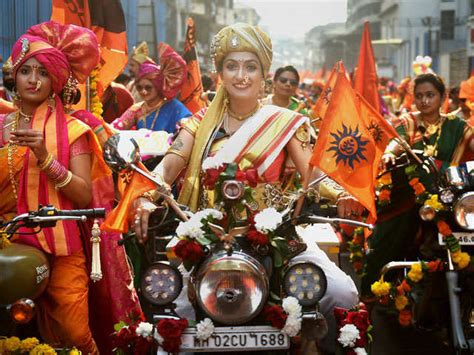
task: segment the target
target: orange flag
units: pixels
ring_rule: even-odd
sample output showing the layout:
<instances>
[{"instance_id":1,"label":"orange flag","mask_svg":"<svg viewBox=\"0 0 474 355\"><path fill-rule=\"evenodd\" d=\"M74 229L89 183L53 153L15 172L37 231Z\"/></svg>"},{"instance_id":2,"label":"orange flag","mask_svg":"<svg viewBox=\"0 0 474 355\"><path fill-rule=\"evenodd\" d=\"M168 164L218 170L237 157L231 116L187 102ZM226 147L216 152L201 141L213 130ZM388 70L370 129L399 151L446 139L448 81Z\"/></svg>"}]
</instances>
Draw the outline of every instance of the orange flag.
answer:
<instances>
[{"instance_id":1,"label":"orange flag","mask_svg":"<svg viewBox=\"0 0 474 355\"><path fill-rule=\"evenodd\" d=\"M399 137L396 131L390 123L377 111L358 93L356 93L356 99L357 99L360 112L360 116L367 130L371 133L375 146L375 152L376 152L373 165L374 180L378 174L378 165L387 145L391 139Z\"/></svg>"},{"instance_id":2,"label":"orange flag","mask_svg":"<svg viewBox=\"0 0 474 355\"><path fill-rule=\"evenodd\" d=\"M186 39L185 40L183 57L187 64L188 72L186 81L181 89L180 100L193 114L206 106L205 102L201 97L203 90L200 71L199 62L197 57L195 33L195 26L192 18L188 18L187 23Z\"/></svg>"},{"instance_id":3,"label":"orange flag","mask_svg":"<svg viewBox=\"0 0 474 355\"><path fill-rule=\"evenodd\" d=\"M374 181L374 161L376 157L376 147L371 134L362 120L355 94L350 82L344 73L338 73L331 99L321 126L316 144L314 148L310 164L317 167L352 194L363 206L367 208L374 219L376 215Z\"/></svg>"},{"instance_id":4,"label":"orange flag","mask_svg":"<svg viewBox=\"0 0 474 355\"><path fill-rule=\"evenodd\" d=\"M100 57L99 86L98 90L101 94L108 86L124 69L128 61L125 19L120 0L71 0L67 1L59 0L53 0L51 20L64 24L72 24L92 29L96 35L100 46L101 55Z\"/></svg>"},{"instance_id":5,"label":"orange flag","mask_svg":"<svg viewBox=\"0 0 474 355\"><path fill-rule=\"evenodd\" d=\"M355 91L361 94L367 101L371 105L380 113L380 97L378 91L378 82L376 70L376 64L372 46L369 28L369 22L365 22L364 26L364 30L361 43L357 67L355 75L354 86Z\"/></svg>"},{"instance_id":6,"label":"orange flag","mask_svg":"<svg viewBox=\"0 0 474 355\"><path fill-rule=\"evenodd\" d=\"M345 72L345 68L341 60L335 64L335 65L331 71L328 79L321 94L318 98L312 109L313 113L313 117L318 117L324 119L328 106L330 102L338 74L338 73Z\"/></svg>"}]
</instances>

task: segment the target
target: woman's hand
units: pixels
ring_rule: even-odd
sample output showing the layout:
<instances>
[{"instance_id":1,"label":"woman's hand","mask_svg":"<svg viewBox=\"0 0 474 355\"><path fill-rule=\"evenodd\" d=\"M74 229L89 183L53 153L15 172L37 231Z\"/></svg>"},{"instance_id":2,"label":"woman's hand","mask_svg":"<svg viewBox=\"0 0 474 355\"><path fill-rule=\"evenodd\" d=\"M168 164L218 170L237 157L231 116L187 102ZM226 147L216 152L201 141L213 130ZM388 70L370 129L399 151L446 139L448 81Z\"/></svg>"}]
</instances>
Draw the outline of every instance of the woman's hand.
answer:
<instances>
[{"instance_id":1,"label":"woman's hand","mask_svg":"<svg viewBox=\"0 0 474 355\"><path fill-rule=\"evenodd\" d=\"M157 207L157 206L144 197L140 197L134 201L131 215L130 216L133 221L132 225L132 229L135 231L136 237L141 244L145 243L147 239L148 224L150 215Z\"/></svg>"},{"instance_id":2,"label":"woman's hand","mask_svg":"<svg viewBox=\"0 0 474 355\"><path fill-rule=\"evenodd\" d=\"M383 170L387 170L389 168L396 165L396 155L390 152L388 153L384 153L381 158L380 164L380 168Z\"/></svg>"},{"instance_id":3,"label":"woman's hand","mask_svg":"<svg viewBox=\"0 0 474 355\"><path fill-rule=\"evenodd\" d=\"M11 142L20 146L25 146L29 148L33 153L37 159L40 164L47 158L48 154L45 144L44 140L43 133L39 131L31 129L19 129L10 133L11 137Z\"/></svg>"},{"instance_id":4,"label":"woman's hand","mask_svg":"<svg viewBox=\"0 0 474 355\"><path fill-rule=\"evenodd\" d=\"M353 219L361 216L365 208L361 205L359 201L352 196L344 192L340 197L339 196L336 203L337 205L338 216L342 218L346 218Z\"/></svg>"}]
</instances>

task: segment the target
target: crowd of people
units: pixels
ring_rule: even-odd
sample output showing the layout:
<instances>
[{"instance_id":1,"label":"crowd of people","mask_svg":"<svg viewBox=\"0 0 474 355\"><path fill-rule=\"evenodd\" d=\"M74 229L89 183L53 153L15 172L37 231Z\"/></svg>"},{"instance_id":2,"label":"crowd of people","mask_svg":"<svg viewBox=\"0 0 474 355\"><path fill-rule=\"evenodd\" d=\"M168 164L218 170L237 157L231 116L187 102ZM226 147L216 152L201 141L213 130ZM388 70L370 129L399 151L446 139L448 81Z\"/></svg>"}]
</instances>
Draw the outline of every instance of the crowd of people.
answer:
<instances>
[{"instance_id":1,"label":"crowd of people","mask_svg":"<svg viewBox=\"0 0 474 355\"><path fill-rule=\"evenodd\" d=\"M140 242L146 241L149 217L158 205L156 190L147 191L117 204L112 174L103 161L102 148L104 137L97 134L99 127L108 136L120 130L146 129L173 133L173 142L163 159L152 173L177 195L178 202L195 212L203 208L215 207L215 195L202 183L203 169L213 158L235 163L241 171L254 170L257 176L256 192L270 188L278 194L283 194L290 175L295 186L320 176L319 169L307 170L317 132L314 106L324 86L320 83L301 83L298 71L290 65L277 69L271 76L272 46L269 36L257 27L245 24L235 24L224 28L213 39L210 54L217 73L203 75L203 99L207 107L192 113L177 97L187 77L186 61L168 45L160 44L158 61L150 57L145 42L132 50L127 75L123 74L105 90L101 98L104 111L102 120L71 107L77 100L77 83L83 83L99 61L99 48L94 34L85 28L48 22L31 27L13 46L11 57L3 67L3 90L0 105L0 160L4 158L0 207L0 215L5 222L17 214L36 209L38 205L52 204L61 209L83 208L97 206L121 210L116 215L128 221L115 220L110 225L130 225ZM48 288L38 302L38 324L42 338L50 344L76 347L87 354L110 351L109 334L114 331L112 326L140 309L125 251L115 242L121 238L118 230L103 236L107 246L103 249L104 281L92 286L87 273L89 253L86 241L90 232L84 225L74 222L62 222L53 228L46 228L36 234L20 234L13 242L30 244L50 255L52 272ZM399 134L412 148L421 150L439 161L441 169L468 159L473 149L470 104L472 99L469 82L448 91L440 77L433 73L426 73L413 78L404 79L398 86L387 80L381 80L380 90L385 118L393 123ZM415 197L404 176L394 177L393 204L380 210L375 231L368 241L369 247L360 296L369 302L372 297L370 287L385 262L403 259L413 244L420 222L415 206ZM320 345L325 351L334 352L336 328L333 313L334 306L350 308L359 303L359 294L352 279L325 257L306 251L304 256L322 266L328 277L328 290L321 302L321 310L329 322L329 333ZM359 219L365 209L356 199L335 183L322 181L325 193L338 207L339 216ZM392 141L382 159L383 166L392 162L404 150ZM256 212L271 206L282 211L286 206L262 198L257 200ZM429 176L425 176L425 185L430 186Z\"/></svg>"}]
</instances>

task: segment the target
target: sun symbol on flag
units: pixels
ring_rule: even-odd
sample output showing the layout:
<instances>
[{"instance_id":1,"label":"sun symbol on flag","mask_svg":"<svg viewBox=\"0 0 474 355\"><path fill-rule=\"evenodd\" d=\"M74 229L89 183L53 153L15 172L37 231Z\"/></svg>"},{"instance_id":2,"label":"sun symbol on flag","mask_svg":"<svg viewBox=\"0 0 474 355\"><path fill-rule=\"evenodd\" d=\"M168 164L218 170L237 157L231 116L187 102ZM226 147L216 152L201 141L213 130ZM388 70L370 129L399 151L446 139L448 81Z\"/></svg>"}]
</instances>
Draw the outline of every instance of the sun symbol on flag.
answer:
<instances>
[{"instance_id":1,"label":"sun symbol on flag","mask_svg":"<svg viewBox=\"0 0 474 355\"><path fill-rule=\"evenodd\" d=\"M374 121L371 121L371 122L367 128L375 142L378 143L382 141L383 132L379 125Z\"/></svg>"},{"instance_id":2,"label":"sun symbol on flag","mask_svg":"<svg viewBox=\"0 0 474 355\"><path fill-rule=\"evenodd\" d=\"M337 133L330 133L334 140L329 144L333 145L327 150L335 152L333 157L336 157L336 164L342 161L344 165L349 165L351 169L354 169L354 162L360 163L361 160L367 160L364 155L365 147L369 141L363 139L358 127L358 125L354 131L351 127L347 127L343 123L342 127L342 131L337 130Z\"/></svg>"}]
</instances>

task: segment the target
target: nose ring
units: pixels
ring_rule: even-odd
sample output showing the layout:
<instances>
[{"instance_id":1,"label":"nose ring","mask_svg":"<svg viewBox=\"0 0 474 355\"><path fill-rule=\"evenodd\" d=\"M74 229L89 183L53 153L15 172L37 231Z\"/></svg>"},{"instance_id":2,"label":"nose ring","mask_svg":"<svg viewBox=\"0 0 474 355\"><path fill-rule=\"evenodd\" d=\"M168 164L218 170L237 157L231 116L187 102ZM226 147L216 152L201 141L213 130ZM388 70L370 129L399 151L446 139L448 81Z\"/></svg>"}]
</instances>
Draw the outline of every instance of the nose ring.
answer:
<instances>
[{"instance_id":1,"label":"nose ring","mask_svg":"<svg viewBox=\"0 0 474 355\"><path fill-rule=\"evenodd\" d=\"M35 90L36 92L40 90L42 83L40 80L37 80Z\"/></svg>"},{"instance_id":2,"label":"nose ring","mask_svg":"<svg viewBox=\"0 0 474 355\"><path fill-rule=\"evenodd\" d=\"M244 79L242 83L246 85L247 84L251 81L250 80L247 74L246 76L245 74Z\"/></svg>"}]
</instances>

